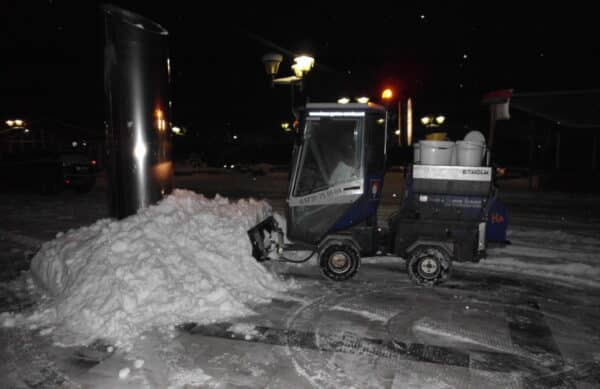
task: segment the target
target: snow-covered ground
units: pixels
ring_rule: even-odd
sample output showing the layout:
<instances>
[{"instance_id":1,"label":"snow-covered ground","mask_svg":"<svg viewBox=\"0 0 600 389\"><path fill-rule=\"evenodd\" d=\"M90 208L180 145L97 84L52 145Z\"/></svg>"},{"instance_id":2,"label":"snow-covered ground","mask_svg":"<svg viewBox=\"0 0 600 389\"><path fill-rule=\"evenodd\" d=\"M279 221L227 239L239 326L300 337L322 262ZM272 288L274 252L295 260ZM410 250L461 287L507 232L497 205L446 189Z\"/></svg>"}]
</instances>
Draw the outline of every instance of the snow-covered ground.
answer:
<instances>
[{"instance_id":1,"label":"snow-covered ground","mask_svg":"<svg viewBox=\"0 0 600 389\"><path fill-rule=\"evenodd\" d=\"M304 387L467 388L599 387L600 383L600 226L594 208L600 201L595 197L505 191L505 200L511 212L510 245L490 249L488 258L478 264L456 264L450 282L435 288L417 288L408 280L402 259L388 257L366 259L356 278L343 284L324 280L314 260L302 265L275 263L258 264L251 258L245 230L268 210L268 204L255 200L210 199L182 190L158 205L120 222L107 220L103 184L84 196L66 192L57 197L0 195L0 259L4 266L0 286L0 379L7 387L241 387L300 388ZM176 186L212 195L219 193L237 198L266 198L275 211L283 212L286 176L280 173L254 177L231 172L176 177ZM401 174L395 173L387 176L381 218L396 209L402 189Z\"/></svg>"}]
</instances>

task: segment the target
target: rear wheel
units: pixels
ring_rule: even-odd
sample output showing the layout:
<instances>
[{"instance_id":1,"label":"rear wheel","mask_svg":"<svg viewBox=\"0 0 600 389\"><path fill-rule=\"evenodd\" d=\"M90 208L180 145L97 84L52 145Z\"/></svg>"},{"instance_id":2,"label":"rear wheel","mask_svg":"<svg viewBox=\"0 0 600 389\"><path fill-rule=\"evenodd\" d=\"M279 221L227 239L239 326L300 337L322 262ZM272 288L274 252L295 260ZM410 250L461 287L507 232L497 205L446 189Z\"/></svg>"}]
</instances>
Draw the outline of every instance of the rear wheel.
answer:
<instances>
[{"instance_id":1,"label":"rear wheel","mask_svg":"<svg viewBox=\"0 0 600 389\"><path fill-rule=\"evenodd\" d=\"M416 284L423 286L432 286L443 282L449 277L450 269L450 259L446 252L440 248L428 246L429 247L420 247L414 250L410 255L408 262L407 268L409 276Z\"/></svg>"},{"instance_id":2,"label":"rear wheel","mask_svg":"<svg viewBox=\"0 0 600 389\"><path fill-rule=\"evenodd\" d=\"M319 254L320 266L324 275L331 280L340 281L346 280L352 278L356 273L360 266L360 256L357 250L351 245L340 242L335 242L325 247Z\"/></svg>"}]
</instances>

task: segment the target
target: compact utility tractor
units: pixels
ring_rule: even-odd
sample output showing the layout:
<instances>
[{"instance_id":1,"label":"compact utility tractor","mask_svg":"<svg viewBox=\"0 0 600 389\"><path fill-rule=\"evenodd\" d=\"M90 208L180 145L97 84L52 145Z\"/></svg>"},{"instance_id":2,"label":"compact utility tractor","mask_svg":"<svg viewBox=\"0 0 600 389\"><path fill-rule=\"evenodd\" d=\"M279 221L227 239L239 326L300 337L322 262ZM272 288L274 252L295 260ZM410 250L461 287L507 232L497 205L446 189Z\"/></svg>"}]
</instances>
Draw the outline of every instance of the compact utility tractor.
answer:
<instances>
[{"instance_id":1,"label":"compact utility tractor","mask_svg":"<svg viewBox=\"0 0 600 389\"><path fill-rule=\"evenodd\" d=\"M486 165L489 158L482 157L482 166L423 164L417 161L409 166L406 175L406 189L402 203L385 224L378 223L377 212L380 203L386 168L388 114L384 107L372 103L364 104L308 103L301 113L298 140L294 148L287 201L286 232L282 230L272 215L248 231L253 247L253 256L259 260L289 260L285 255L290 251L307 251L311 253L305 260L317 254L322 273L330 279L339 281L351 278L359 270L361 257L394 255L405 258L409 277L419 285L433 285L449 278L452 261L478 261L485 256L491 209L498 210L492 167ZM501 237L506 225L506 214L494 218L501 221L505 224L492 226Z\"/></svg>"}]
</instances>

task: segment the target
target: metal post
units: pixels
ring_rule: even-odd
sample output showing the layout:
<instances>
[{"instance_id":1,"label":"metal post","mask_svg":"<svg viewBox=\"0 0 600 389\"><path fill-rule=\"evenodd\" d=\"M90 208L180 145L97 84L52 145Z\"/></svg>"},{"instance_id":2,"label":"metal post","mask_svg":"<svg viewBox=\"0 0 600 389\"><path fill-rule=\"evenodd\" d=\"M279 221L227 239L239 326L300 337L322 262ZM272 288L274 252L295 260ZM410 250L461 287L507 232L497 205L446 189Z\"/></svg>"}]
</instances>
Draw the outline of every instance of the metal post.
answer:
<instances>
[{"instance_id":1,"label":"metal post","mask_svg":"<svg viewBox=\"0 0 600 389\"><path fill-rule=\"evenodd\" d=\"M560 130L558 129L556 133L555 140L556 147L555 152L555 167L556 169L560 169L560 157L561 139Z\"/></svg>"},{"instance_id":2,"label":"metal post","mask_svg":"<svg viewBox=\"0 0 600 389\"><path fill-rule=\"evenodd\" d=\"M593 138L592 161L592 169L593 171L597 170L598 156L598 135L594 134Z\"/></svg>"},{"instance_id":3,"label":"metal post","mask_svg":"<svg viewBox=\"0 0 600 389\"><path fill-rule=\"evenodd\" d=\"M494 140L496 123L496 106L495 104L491 104L489 105L490 115L488 139L488 150L491 152L493 148L493 144Z\"/></svg>"},{"instance_id":4,"label":"metal post","mask_svg":"<svg viewBox=\"0 0 600 389\"><path fill-rule=\"evenodd\" d=\"M534 176L535 170L534 166L535 154L535 123L533 119L530 119L529 149L528 162L529 167L528 182L528 190L537 189L537 185L534 181Z\"/></svg>"},{"instance_id":5,"label":"metal post","mask_svg":"<svg viewBox=\"0 0 600 389\"><path fill-rule=\"evenodd\" d=\"M171 191L173 170L171 156L171 137L168 92L170 73L167 39L168 32L158 24L144 17L111 5L103 5L105 34L104 71L104 81L107 111L107 125L106 130L110 212L113 217L122 218L134 214L140 209L158 201Z\"/></svg>"},{"instance_id":6,"label":"metal post","mask_svg":"<svg viewBox=\"0 0 600 389\"><path fill-rule=\"evenodd\" d=\"M398 145L401 146L402 144L402 98L400 98L398 102L398 137L397 142L398 140Z\"/></svg>"}]
</instances>

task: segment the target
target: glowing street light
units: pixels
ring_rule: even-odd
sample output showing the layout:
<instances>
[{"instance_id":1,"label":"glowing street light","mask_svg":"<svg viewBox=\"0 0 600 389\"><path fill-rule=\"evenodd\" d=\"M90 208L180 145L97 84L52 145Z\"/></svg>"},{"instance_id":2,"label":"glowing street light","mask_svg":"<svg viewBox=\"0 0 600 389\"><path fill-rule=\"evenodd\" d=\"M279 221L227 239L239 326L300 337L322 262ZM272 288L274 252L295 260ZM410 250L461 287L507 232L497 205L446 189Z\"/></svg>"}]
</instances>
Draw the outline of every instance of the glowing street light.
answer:
<instances>
[{"instance_id":1,"label":"glowing street light","mask_svg":"<svg viewBox=\"0 0 600 389\"><path fill-rule=\"evenodd\" d=\"M289 122L282 122L281 124L281 128L285 131L287 132L291 131L290 124Z\"/></svg>"},{"instance_id":2,"label":"glowing street light","mask_svg":"<svg viewBox=\"0 0 600 389\"><path fill-rule=\"evenodd\" d=\"M315 59L311 56L305 55L301 55L294 58L295 64L291 67L295 72L300 70L300 75L297 74L295 75L301 78L314 67Z\"/></svg>"},{"instance_id":3,"label":"glowing street light","mask_svg":"<svg viewBox=\"0 0 600 389\"><path fill-rule=\"evenodd\" d=\"M315 60L312 56L306 55L301 55L294 57L294 63L291 67L294 74L293 76L276 79L274 78L278 73L280 65L283 60L283 56L281 54L273 53L269 53L262 56L262 61L265 67L265 71L272 79L273 83L280 84L293 84L301 81L314 66Z\"/></svg>"},{"instance_id":4,"label":"glowing street light","mask_svg":"<svg viewBox=\"0 0 600 389\"><path fill-rule=\"evenodd\" d=\"M445 116L441 115L433 116L435 115L427 115L422 117L421 116L420 122L426 127L438 127L442 125L445 121Z\"/></svg>"},{"instance_id":5,"label":"glowing street light","mask_svg":"<svg viewBox=\"0 0 600 389\"><path fill-rule=\"evenodd\" d=\"M368 98L370 97L363 96L361 97L356 98L356 101L359 103L364 104L368 103L370 99Z\"/></svg>"},{"instance_id":6,"label":"glowing street light","mask_svg":"<svg viewBox=\"0 0 600 389\"><path fill-rule=\"evenodd\" d=\"M278 72L280 64L283 60L283 55L276 53L270 53L262 56L262 61L265 67L265 72L271 77L271 86L278 85L290 85L291 91L292 112L296 118L298 114L294 106L294 102L295 86L297 86L301 92L303 88L303 80L307 73L315 66L315 60L312 56L306 55L299 55L294 58L294 64L292 65L293 75L287 77L275 78Z\"/></svg>"},{"instance_id":7,"label":"glowing street light","mask_svg":"<svg viewBox=\"0 0 600 389\"><path fill-rule=\"evenodd\" d=\"M8 119L10 120L6 120L5 123L8 127L15 128L21 128L25 126L25 121L21 119Z\"/></svg>"},{"instance_id":8,"label":"glowing street light","mask_svg":"<svg viewBox=\"0 0 600 389\"><path fill-rule=\"evenodd\" d=\"M388 88L387 88L382 92L381 97L384 100L391 100L393 96L393 92L392 89Z\"/></svg>"},{"instance_id":9,"label":"glowing street light","mask_svg":"<svg viewBox=\"0 0 600 389\"><path fill-rule=\"evenodd\" d=\"M348 104L350 101L350 99L346 97L341 97L343 98L340 98L336 101L340 104Z\"/></svg>"}]
</instances>

